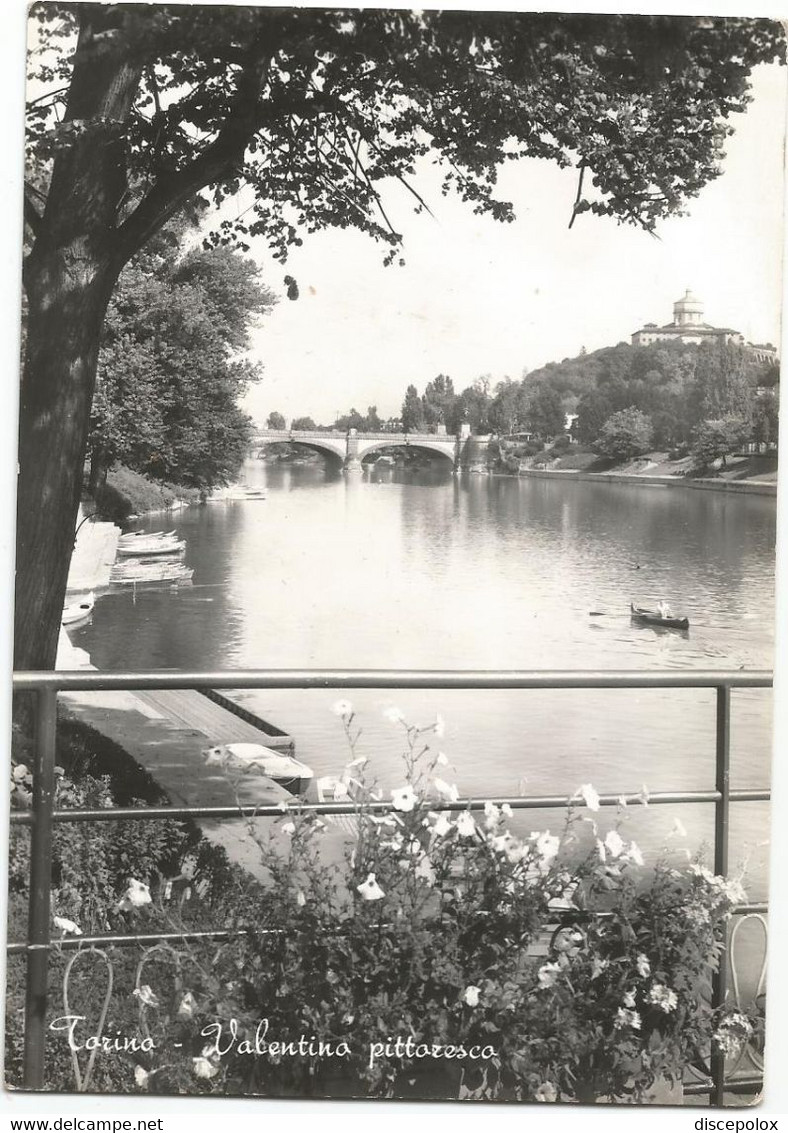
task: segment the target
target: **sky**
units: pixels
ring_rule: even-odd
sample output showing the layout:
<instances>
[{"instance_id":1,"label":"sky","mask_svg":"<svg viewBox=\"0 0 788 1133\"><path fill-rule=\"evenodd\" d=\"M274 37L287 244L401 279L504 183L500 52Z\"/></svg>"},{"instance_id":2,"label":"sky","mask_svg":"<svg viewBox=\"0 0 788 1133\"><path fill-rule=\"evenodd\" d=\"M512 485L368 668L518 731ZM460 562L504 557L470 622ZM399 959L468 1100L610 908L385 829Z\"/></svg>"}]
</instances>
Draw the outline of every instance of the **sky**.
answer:
<instances>
[{"instance_id":1,"label":"sky","mask_svg":"<svg viewBox=\"0 0 788 1133\"><path fill-rule=\"evenodd\" d=\"M382 416L397 415L408 383L421 389L440 372L450 375L458 391L482 375L516 378L549 362L622 341L645 322L671 322L673 302L689 287L704 301L707 322L740 330L749 341L779 343L780 320L786 68L762 67L757 71L752 105L731 121L737 132L728 140L724 173L688 205L687 214L661 223L654 235L585 213L568 229L578 175L541 160L522 160L503 169L499 193L514 202L517 222L505 224L474 216L470 206L441 195L434 169L421 169L414 183L435 216L413 214L410 197L398 187L386 198L387 211L405 238L405 267L383 267L384 250L365 235L350 231L330 231L307 237L282 268L261 241L252 242L252 255L261 266L265 282L282 299L254 333L253 357L265 365L264 380L246 397L246 410L261 424L272 410L329 424L337 413L375 404ZM300 299L288 301L282 280L286 273L298 279ZM242 198L234 208L241 212L250 202Z\"/></svg>"}]
</instances>

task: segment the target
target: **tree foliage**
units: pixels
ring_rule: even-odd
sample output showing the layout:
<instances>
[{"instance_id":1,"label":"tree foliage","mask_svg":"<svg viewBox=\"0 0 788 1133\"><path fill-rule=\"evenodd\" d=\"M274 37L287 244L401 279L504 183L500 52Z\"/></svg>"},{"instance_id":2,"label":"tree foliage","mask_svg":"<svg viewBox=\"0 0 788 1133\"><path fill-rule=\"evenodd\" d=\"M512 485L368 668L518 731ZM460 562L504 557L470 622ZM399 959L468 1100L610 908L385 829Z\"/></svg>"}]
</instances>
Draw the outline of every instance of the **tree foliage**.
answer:
<instances>
[{"instance_id":1,"label":"tree foliage","mask_svg":"<svg viewBox=\"0 0 788 1133\"><path fill-rule=\"evenodd\" d=\"M273 411L269 413L266 423L268 429L275 430L284 430L286 427L286 421L283 415L277 411Z\"/></svg>"},{"instance_id":2,"label":"tree foliage","mask_svg":"<svg viewBox=\"0 0 788 1133\"><path fill-rule=\"evenodd\" d=\"M193 487L212 487L237 473L251 440L251 421L237 403L250 383L260 379L260 367L238 356L249 346L250 323L273 304L271 295L260 284L254 263L227 249L197 250L178 257L167 240L159 240L122 273L105 318L89 440L94 484L117 461L152 477Z\"/></svg>"},{"instance_id":3,"label":"tree foliage","mask_svg":"<svg viewBox=\"0 0 788 1133\"><path fill-rule=\"evenodd\" d=\"M703 421L696 429L692 451L697 464L701 467L708 467L717 459L721 458L723 467L726 463L726 457L734 451L748 439L750 431L750 423L747 418L733 414L729 414L722 418Z\"/></svg>"},{"instance_id":4,"label":"tree foliage","mask_svg":"<svg viewBox=\"0 0 788 1133\"><path fill-rule=\"evenodd\" d=\"M652 444L653 430L649 418L639 410L632 406L611 415L605 423L596 442L596 448L602 454L616 460L624 460L646 453Z\"/></svg>"}]
</instances>

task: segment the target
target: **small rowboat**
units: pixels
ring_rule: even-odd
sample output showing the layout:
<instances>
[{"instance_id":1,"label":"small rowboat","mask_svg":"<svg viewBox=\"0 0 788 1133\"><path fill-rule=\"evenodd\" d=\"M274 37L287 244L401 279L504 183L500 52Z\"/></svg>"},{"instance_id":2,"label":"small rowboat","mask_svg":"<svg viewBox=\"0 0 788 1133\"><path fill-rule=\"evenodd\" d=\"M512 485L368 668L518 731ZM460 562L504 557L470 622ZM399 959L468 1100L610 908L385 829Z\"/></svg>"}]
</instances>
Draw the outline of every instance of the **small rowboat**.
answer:
<instances>
[{"instance_id":1,"label":"small rowboat","mask_svg":"<svg viewBox=\"0 0 788 1133\"><path fill-rule=\"evenodd\" d=\"M121 535L118 540L119 545L130 545L140 539L146 541L156 539L173 539L176 535L176 529L168 531L162 531L148 532L140 530L126 533Z\"/></svg>"},{"instance_id":2,"label":"small rowboat","mask_svg":"<svg viewBox=\"0 0 788 1133\"><path fill-rule=\"evenodd\" d=\"M91 592L79 602L72 602L64 607L61 620L61 625L68 625L73 624L89 616L93 609L95 600L93 592Z\"/></svg>"},{"instance_id":3,"label":"small rowboat","mask_svg":"<svg viewBox=\"0 0 788 1133\"><path fill-rule=\"evenodd\" d=\"M139 540L131 544L119 544L117 550L118 555L124 557L149 557L154 556L177 555L184 551L186 544L184 540L157 538L145 541Z\"/></svg>"},{"instance_id":4,"label":"small rowboat","mask_svg":"<svg viewBox=\"0 0 788 1133\"><path fill-rule=\"evenodd\" d=\"M638 607L631 603L631 616L633 621L643 624L675 629L685 630L689 629L689 622L688 618L666 617L661 616L659 611Z\"/></svg>"}]
</instances>

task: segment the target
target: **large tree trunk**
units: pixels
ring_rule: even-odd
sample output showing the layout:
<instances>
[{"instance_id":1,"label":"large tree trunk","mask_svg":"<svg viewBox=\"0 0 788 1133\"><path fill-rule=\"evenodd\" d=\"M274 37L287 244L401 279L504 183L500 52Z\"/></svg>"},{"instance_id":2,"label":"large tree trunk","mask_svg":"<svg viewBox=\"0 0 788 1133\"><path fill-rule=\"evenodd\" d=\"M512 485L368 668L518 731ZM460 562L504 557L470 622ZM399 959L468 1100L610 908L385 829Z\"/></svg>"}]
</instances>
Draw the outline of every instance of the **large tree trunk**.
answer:
<instances>
[{"instance_id":1,"label":"large tree trunk","mask_svg":"<svg viewBox=\"0 0 788 1133\"><path fill-rule=\"evenodd\" d=\"M70 257L58 249L27 282L29 303L27 349L20 404L15 641L15 668L20 669L53 669L82 485L82 476L102 323L115 275L108 261L82 256L76 272Z\"/></svg>"},{"instance_id":2,"label":"large tree trunk","mask_svg":"<svg viewBox=\"0 0 788 1133\"><path fill-rule=\"evenodd\" d=\"M26 215L35 239L24 269L28 312L25 364L20 402L15 633L15 668L20 669L53 669L75 530L102 324L112 289L130 250L118 248L118 208L128 188L123 131L139 81L141 64L126 61L122 41L123 11L113 8L86 4L82 12L62 142L57 148L43 215L28 201Z\"/></svg>"}]
</instances>

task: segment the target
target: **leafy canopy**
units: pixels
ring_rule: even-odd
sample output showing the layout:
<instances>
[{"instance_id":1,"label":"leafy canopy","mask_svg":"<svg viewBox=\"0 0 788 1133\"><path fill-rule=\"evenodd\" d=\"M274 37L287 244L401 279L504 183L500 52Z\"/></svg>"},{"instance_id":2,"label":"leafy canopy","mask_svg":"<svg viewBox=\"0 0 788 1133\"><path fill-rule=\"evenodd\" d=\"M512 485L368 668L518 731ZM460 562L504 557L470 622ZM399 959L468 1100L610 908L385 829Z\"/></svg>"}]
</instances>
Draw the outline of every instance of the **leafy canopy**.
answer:
<instances>
[{"instance_id":1,"label":"leafy canopy","mask_svg":"<svg viewBox=\"0 0 788 1133\"><path fill-rule=\"evenodd\" d=\"M237 404L251 382L259 380L262 370L239 353L249 348L249 333L255 317L271 308L273 297L259 282L256 265L229 249L195 250L174 256L170 227L127 266L118 282L105 319L91 419L90 448L93 462L105 469L117 460L149 476L195 487L210 487L235 475L246 454L251 436L251 422Z\"/></svg>"},{"instance_id":2,"label":"leafy canopy","mask_svg":"<svg viewBox=\"0 0 788 1133\"><path fill-rule=\"evenodd\" d=\"M527 155L581 170L574 215L589 210L652 228L717 175L729 116L745 109L751 67L783 56L784 42L778 23L759 19L516 13L134 5L87 5L46 3L30 10L40 29L32 76L35 92L28 118L29 153L37 172L27 196L27 216L34 229L43 211L48 167L57 154L74 170L96 134L119 148L116 238L121 254L136 251L162 221L199 190L209 188L215 203L248 184L255 197L243 217L223 220L217 240L264 235L280 259L308 233L329 226L358 228L389 244L389 261L401 240L386 212L381 189L392 178L410 187L417 211L426 206L410 183L419 160L440 162L444 193L455 190L478 211L508 222L513 205L494 196L499 165ZM104 117L97 91L110 73L133 90L127 119ZM73 56L61 44L79 29L79 41ZM82 68L79 83L71 82L72 68Z\"/></svg>"}]
</instances>

